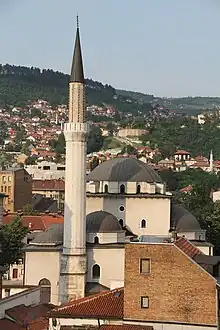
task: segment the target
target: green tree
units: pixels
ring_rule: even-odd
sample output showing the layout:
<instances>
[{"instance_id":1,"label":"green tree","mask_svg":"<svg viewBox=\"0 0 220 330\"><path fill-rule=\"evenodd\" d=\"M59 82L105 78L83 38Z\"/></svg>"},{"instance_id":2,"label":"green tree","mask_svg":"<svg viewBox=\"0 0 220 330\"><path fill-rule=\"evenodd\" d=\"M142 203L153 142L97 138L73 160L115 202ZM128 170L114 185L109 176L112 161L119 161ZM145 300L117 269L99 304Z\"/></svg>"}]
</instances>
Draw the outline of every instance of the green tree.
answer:
<instances>
[{"instance_id":1,"label":"green tree","mask_svg":"<svg viewBox=\"0 0 220 330\"><path fill-rule=\"evenodd\" d=\"M96 126L92 126L92 127L89 134L88 139L87 152L88 154L94 152L98 151L103 147L103 143L104 139L102 135L102 132L100 128Z\"/></svg>"},{"instance_id":2,"label":"green tree","mask_svg":"<svg viewBox=\"0 0 220 330\"><path fill-rule=\"evenodd\" d=\"M24 215L36 215L37 213L34 209L32 205L30 204L28 204L24 206L22 210Z\"/></svg>"},{"instance_id":3,"label":"green tree","mask_svg":"<svg viewBox=\"0 0 220 330\"><path fill-rule=\"evenodd\" d=\"M4 225L0 228L0 244L1 248L0 257L0 265L2 266L9 265L18 261L22 256L22 248L24 245L23 241L26 236L28 232L27 228L23 227L21 219L18 215L10 224Z\"/></svg>"}]
</instances>

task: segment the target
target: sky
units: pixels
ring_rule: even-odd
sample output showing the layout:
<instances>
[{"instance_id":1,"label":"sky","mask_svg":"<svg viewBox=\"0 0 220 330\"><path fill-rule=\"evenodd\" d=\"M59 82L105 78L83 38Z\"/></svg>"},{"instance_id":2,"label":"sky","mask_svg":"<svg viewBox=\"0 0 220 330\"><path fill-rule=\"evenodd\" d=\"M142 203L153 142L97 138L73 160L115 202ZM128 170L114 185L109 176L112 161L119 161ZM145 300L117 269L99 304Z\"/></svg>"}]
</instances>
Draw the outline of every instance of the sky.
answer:
<instances>
[{"instance_id":1,"label":"sky","mask_svg":"<svg viewBox=\"0 0 220 330\"><path fill-rule=\"evenodd\" d=\"M69 73L72 59L76 25L76 14L80 19L80 28L84 62L85 76L111 85L116 88L131 90L167 97L192 96L220 96L220 44L219 40L220 22L220 0L215 0L0 0L0 63L5 63L53 69Z\"/></svg>"}]
</instances>

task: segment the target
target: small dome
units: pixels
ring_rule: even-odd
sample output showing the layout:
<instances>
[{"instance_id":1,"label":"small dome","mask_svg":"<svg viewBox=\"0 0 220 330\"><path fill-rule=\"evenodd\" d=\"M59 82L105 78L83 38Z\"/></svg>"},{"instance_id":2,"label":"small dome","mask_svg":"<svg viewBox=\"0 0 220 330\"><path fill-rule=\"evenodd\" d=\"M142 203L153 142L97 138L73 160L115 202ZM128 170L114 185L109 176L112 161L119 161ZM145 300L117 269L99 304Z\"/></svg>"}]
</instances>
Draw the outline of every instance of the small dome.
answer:
<instances>
[{"instance_id":1,"label":"small dome","mask_svg":"<svg viewBox=\"0 0 220 330\"><path fill-rule=\"evenodd\" d=\"M117 232L121 232L122 230L117 218L110 213L103 211L96 211L87 215L86 220L86 229L87 233L96 233L100 232L104 233Z\"/></svg>"},{"instance_id":2,"label":"small dome","mask_svg":"<svg viewBox=\"0 0 220 330\"><path fill-rule=\"evenodd\" d=\"M161 183L163 182L159 175L155 171L152 167L135 158L115 158L104 162L97 166L94 170L89 173L87 177L87 181L100 181L129 182L136 182Z\"/></svg>"},{"instance_id":3,"label":"small dome","mask_svg":"<svg viewBox=\"0 0 220 330\"><path fill-rule=\"evenodd\" d=\"M198 221L192 213L191 213L186 209L183 206L179 205L172 204L171 215L171 223L174 224L175 227L178 232L183 232L200 231L201 229L201 227Z\"/></svg>"},{"instance_id":4,"label":"small dome","mask_svg":"<svg viewBox=\"0 0 220 330\"><path fill-rule=\"evenodd\" d=\"M56 245L54 246L61 245L63 242L63 224L52 224L47 230L36 235L35 239L29 244L33 245Z\"/></svg>"}]
</instances>

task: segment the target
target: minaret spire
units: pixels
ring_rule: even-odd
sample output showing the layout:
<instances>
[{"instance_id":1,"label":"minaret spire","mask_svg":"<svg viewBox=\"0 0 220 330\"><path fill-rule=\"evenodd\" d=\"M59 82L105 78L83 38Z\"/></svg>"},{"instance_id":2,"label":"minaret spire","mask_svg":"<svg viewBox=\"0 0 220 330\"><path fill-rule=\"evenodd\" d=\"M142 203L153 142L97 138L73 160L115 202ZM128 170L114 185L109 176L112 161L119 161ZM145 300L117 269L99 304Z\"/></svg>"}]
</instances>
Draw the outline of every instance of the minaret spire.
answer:
<instances>
[{"instance_id":1,"label":"minaret spire","mask_svg":"<svg viewBox=\"0 0 220 330\"><path fill-rule=\"evenodd\" d=\"M72 67L71 69L70 82L75 82L84 83L84 75L83 62L82 55L80 38L79 25L79 18L77 14L77 26L75 43L73 59Z\"/></svg>"}]
</instances>

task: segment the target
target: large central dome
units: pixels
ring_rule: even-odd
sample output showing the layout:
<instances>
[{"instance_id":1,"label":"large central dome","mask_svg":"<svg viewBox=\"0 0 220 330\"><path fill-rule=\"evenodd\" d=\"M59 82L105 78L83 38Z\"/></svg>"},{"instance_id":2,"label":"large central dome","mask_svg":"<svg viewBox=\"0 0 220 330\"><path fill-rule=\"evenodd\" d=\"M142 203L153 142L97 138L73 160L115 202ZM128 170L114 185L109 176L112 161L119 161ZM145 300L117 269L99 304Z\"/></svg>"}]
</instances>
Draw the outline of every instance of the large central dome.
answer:
<instances>
[{"instance_id":1,"label":"large central dome","mask_svg":"<svg viewBox=\"0 0 220 330\"><path fill-rule=\"evenodd\" d=\"M139 182L158 183L162 183L162 180L159 175L155 172L153 168L138 160L134 158L124 158L115 158L104 162L95 168L87 177L87 181L106 181L111 182L109 181L116 182Z\"/></svg>"}]
</instances>

